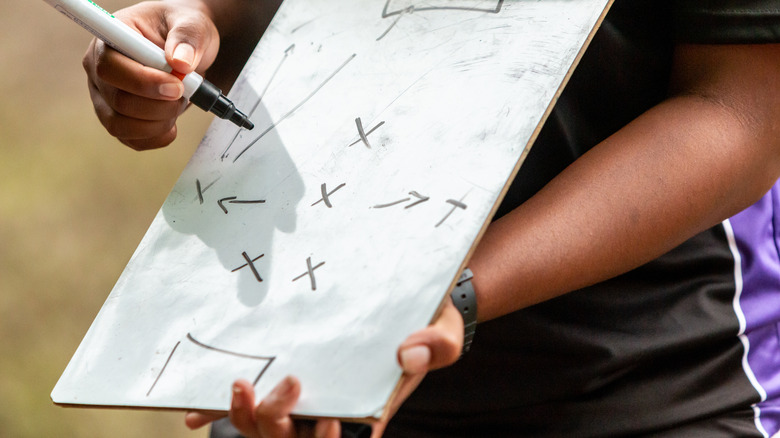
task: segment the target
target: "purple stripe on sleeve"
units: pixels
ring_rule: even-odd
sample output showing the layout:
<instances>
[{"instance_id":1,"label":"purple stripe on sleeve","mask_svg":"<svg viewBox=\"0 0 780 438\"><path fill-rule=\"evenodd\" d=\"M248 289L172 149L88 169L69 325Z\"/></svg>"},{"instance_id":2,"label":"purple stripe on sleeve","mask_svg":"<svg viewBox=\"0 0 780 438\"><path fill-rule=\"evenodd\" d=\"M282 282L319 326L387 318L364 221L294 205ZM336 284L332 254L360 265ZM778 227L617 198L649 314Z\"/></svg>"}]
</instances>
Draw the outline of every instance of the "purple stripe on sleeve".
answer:
<instances>
[{"instance_id":1,"label":"purple stripe on sleeve","mask_svg":"<svg viewBox=\"0 0 780 438\"><path fill-rule=\"evenodd\" d=\"M744 317L745 328L744 333L749 342L747 356L747 373L754 375L757 382L766 394L766 400L758 404L761 426L771 436L780 430L780 343L778 331L780 327L780 249L780 181L760 201L730 219L741 263L742 291L738 305Z\"/></svg>"}]
</instances>

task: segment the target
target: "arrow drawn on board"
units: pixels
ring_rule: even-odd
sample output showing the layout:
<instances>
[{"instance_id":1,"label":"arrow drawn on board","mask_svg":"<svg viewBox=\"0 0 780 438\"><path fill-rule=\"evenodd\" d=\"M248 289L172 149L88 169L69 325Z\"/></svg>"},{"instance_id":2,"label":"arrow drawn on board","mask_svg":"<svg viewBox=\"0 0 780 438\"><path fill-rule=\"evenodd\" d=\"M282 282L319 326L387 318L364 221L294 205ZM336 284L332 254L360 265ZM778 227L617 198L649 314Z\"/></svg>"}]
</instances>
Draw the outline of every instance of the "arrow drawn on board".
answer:
<instances>
[{"instance_id":1,"label":"arrow drawn on board","mask_svg":"<svg viewBox=\"0 0 780 438\"><path fill-rule=\"evenodd\" d=\"M403 208L408 209L427 201L431 198L427 196L422 195L415 191L412 191L408 193L418 199ZM389 203L376 205L370 208L379 209L386 208L394 206L412 200L408 197Z\"/></svg>"},{"instance_id":2,"label":"arrow drawn on board","mask_svg":"<svg viewBox=\"0 0 780 438\"><path fill-rule=\"evenodd\" d=\"M228 211L224 204L226 202L233 204L258 204L265 203L265 200L239 200L234 196L228 197L218 200L219 207L223 210L225 214L228 214Z\"/></svg>"},{"instance_id":3,"label":"arrow drawn on board","mask_svg":"<svg viewBox=\"0 0 780 438\"><path fill-rule=\"evenodd\" d=\"M293 51L295 44L291 44L284 52L284 56L275 69L265 87L258 98L255 104L247 114L250 119L258 107L274 79L289 56ZM238 128L236 133L222 154L220 159L223 160L227 157L228 151L244 129Z\"/></svg>"},{"instance_id":4,"label":"arrow drawn on board","mask_svg":"<svg viewBox=\"0 0 780 438\"><path fill-rule=\"evenodd\" d=\"M352 55L322 82L307 96L299 103L277 121L273 123L261 133L260 133L258 137L253 140L234 158L233 162L235 162L248 150L268 133L274 129L281 123L290 117L313 97L352 61L357 55L353 53Z\"/></svg>"}]
</instances>

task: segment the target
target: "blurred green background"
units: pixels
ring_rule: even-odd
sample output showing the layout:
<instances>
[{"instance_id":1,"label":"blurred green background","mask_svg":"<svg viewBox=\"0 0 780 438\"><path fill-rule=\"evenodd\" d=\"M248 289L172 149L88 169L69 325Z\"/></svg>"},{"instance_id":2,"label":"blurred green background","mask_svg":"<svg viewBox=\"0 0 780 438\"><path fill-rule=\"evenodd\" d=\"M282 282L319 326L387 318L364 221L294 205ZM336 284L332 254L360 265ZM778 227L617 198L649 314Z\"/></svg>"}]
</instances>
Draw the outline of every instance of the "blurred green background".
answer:
<instances>
[{"instance_id":1,"label":"blurred green background","mask_svg":"<svg viewBox=\"0 0 780 438\"><path fill-rule=\"evenodd\" d=\"M194 432L185 429L182 413L129 410L63 408L53 405L48 395L135 248L207 128L211 117L197 110L188 112L179 122L179 139L166 149L141 153L126 148L106 133L94 116L80 62L91 36L40 0L5 0L0 3L0 103L0 438L53 437L204 437L205 430ZM101 6L112 11L128 5L132 1L100 0Z\"/></svg>"}]
</instances>

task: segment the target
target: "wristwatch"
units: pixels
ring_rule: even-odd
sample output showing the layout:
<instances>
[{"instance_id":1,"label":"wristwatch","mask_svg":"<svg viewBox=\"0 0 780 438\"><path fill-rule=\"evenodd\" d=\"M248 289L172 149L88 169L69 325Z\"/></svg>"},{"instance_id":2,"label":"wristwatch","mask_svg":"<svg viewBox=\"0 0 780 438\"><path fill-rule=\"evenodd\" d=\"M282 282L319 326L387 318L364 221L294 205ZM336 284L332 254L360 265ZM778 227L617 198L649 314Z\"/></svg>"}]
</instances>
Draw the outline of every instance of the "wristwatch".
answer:
<instances>
[{"instance_id":1,"label":"wristwatch","mask_svg":"<svg viewBox=\"0 0 780 438\"><path fill-rule=\"evenodd\" d=\"M473 273L470 269L466 268L457 281L455 287L451 293L451 298L455 306L462 315L464 323L464 340L462 354L467 353L470 349L475 334L477 322L477 304L475 292L471 281L473 277Z\"/></svg>"}]
</instances>

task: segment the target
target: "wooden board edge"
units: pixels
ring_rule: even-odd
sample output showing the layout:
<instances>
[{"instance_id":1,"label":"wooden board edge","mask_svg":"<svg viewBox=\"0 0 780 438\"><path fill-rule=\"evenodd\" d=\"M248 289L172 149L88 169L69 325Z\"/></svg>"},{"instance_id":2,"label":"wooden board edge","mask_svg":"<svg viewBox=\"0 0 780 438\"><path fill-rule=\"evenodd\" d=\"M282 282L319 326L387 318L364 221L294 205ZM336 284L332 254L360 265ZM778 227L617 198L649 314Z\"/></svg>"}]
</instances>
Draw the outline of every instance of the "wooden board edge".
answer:
<instances>
[{"instance_id":1,"label":"wooden board edge","mask_svg":"<svg viewBox=\"0 0 780 438\"><path fill-rule=\"evenodd\" d=\"M507 181L498 196L486 220L481 227L464 260L459 267L456 275L452 280L440 304L429 323L433 323L440 315L462 271L467 268L469 261L485 233L520 169L558 100L589 46L615 0L608 0L602 12L587 37L550 103L541 118L519 158ZM382 413L380 420L389 419L388 408L398 395L403 381L403 376L396 385Z\"/></svg>"}]
</instances>

